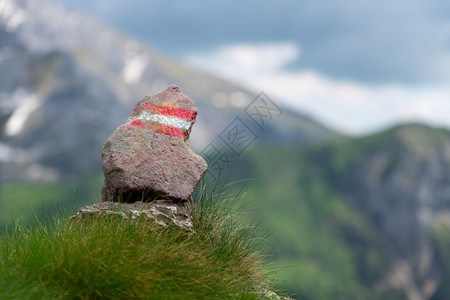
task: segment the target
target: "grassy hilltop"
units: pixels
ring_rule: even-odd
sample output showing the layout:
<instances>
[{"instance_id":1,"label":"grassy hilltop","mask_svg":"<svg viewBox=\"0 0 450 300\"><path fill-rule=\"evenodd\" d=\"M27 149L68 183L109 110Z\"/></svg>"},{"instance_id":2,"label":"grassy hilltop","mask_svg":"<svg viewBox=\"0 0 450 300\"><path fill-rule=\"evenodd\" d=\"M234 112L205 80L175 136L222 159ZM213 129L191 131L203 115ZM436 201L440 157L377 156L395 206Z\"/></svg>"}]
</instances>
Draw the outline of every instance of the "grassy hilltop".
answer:
<instances>
[{"instance_id":1,"label":"grassy hilltop","mask_svg":"<svg viewBox=\"0 0 450 300\"><path fill-rule=\"evenodd\" d=\"M256 237L254 228L246 226L239 215L242 208L238 197L229 198L215 195L201 195L193 210L193 220L196 234L189 234L177 228L165 228L144 220L132 222L112 217L107 218L71 221L67 218L60 218L46 225L36 221L26 225L16 225L13 230L0 236L0 299L261 299L268 286L268 275L262 268L263 257L260 250L262 238Z\"/></svg>"}]
</instances>

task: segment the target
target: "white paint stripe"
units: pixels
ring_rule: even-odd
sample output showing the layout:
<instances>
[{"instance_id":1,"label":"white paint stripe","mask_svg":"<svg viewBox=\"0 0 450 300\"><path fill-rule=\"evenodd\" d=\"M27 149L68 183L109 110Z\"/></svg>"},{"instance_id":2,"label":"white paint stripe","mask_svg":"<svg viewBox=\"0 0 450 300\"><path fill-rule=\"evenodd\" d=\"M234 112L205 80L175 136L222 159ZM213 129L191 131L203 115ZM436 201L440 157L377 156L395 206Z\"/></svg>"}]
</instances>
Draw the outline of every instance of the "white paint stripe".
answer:
<instances>
[{"instance_id":1,"label":"white paint stripe","mask_svg":"<svg viewBox=\"0 0 450 300\"><path fill-rule=\"evenodd\" d=\"M135 119L144 120L145 120L161 124L166 125L180 129L184 131L188 131L192 125L192 122L189 121L181 118L176 117L157 114L150 113L147 111L141 111L136 117Z\"/></svg>"}]
</instances>

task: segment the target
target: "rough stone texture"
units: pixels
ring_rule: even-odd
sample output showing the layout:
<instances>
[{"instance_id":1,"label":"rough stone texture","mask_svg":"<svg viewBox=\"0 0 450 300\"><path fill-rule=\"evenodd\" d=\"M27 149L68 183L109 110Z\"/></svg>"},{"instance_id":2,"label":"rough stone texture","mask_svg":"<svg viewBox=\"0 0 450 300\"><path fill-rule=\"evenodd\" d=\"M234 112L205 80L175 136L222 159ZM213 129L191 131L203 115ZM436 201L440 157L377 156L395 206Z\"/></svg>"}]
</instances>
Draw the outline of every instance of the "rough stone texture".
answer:
<instances>
[{"instance_id":1,"label":"rough stone texture","mask_svg":"<svg viewBox=\"0 0 450 300\"><path fill-rule=\"evenodd\" d=\"M129 203L107 202L103 202L84 207L81 208L77 214L71 217L71 219L83 219L89 217L97 217L113 215L118 216L124 219L134 220L140 218L145 218L153 221L162 226L176 226L190 232L194 232L191 217L189 212L190 208L188 202L183 205L169 200L158 200L150 203L142 202Z\"/></svg>"},{"instance_id":2,"label":"rough stone texture","mask_svg":"<svg viewBox=\"0 0 450 300\"><path fill-rule=\"evenodd\" d=\"M102 193L102 201L134 202L139 200L150 201L157 199L168 199L176 201L190 201L194 190L196 186L207 170L207 165L205 161L191 150L189 144L189 135L197 113L197 109L191 99L181 93L177 87L172 85L163 91L155 95L145 97L139 102L125 123L118 127L106 142L102 150L102 165L105 177L105 181Z\"/></svg>"}]
</instances>

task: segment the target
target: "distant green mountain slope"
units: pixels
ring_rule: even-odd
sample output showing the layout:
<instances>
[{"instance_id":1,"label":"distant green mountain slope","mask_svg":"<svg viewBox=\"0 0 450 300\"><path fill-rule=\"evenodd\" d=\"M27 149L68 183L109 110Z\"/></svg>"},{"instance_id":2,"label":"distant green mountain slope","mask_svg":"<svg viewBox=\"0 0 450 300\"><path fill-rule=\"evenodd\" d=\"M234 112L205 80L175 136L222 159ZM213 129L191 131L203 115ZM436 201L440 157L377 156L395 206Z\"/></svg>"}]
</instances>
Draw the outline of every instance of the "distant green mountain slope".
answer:
<instances>
[{"instance_id":1,"label":"distant green mountain slope","mask_svg":"<svg viewBox=\"0 0 450 300\"><path fill-rule=\"evenodd\" d=\"M448 242L443 234L430 235L430 228L438 218L449 219L450 201L450 132L419 125L406 125L397 127L375 135L356 139L343 139L321 145L303 148L297 147L270 147L255 149L246 153L245 163L238 168L248 177L254 178L250 195L259 209L253 214L264 219L265 226L275 229L271 251L279 267L289 267L280 271L280 276L291 282L291 291L300 291L301 299L383 299L433 299L450 299L446 285L450 271L441 261L448 261L450 255L442 250ZM438 252L436 244L440 245Z\"/></svg>"},{"instance_id":2,"label":"distant green mountain slope","mask_svg":"<svg viewBox=\"0 0 450 300\"><path fill-rule=\"evenodd\" d=\"M79 180L69 180L52 183L14 183L6 184L0 187L0 232L12 226L13 222L18 221L28 222L37 216L44 219L56 213L61 214L73 214L82 206L98 202L100 199L100 193L103 182L103 175L89 177Z\"/></svg>"},{"instance_id":3,"label":"distant green mountain slope","mask_svg":"<svg viewBox=\"0 0 450 300\"><path fill-rule=\"evenodd\" d=\"M235 176L254 179L247 184L250 189L248 196L253 202L253 209L249 212L254 219L261 220L261 229L274 231L269 238L267 252L283 283L289 283L289 290L300 299L430 299L435 300L450 299L450 230L450 131L418 125L397 127L368 137L353 139L342 139L320 145L308 146L267 145L248 149L232 171ZM9 184L0 189L0 222L9 220L11 210L15 218L29 204L38 211L56 201L58 207L76 206L95 201L101 187L101 177L93 180L85 179L82 183L70 182L49 185Z\"/></svg>"}]
</instances>

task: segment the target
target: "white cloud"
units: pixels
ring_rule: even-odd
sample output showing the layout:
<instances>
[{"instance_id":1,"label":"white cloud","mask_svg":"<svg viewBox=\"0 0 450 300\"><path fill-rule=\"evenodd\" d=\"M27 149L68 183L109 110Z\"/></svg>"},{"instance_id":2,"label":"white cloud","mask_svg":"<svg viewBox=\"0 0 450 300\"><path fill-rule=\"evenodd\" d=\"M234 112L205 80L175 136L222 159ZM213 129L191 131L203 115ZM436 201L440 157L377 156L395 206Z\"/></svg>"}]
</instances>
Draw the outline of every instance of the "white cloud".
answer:
<instances>
[{"instance_id":1,"label":"white cloud","mask_svg":"<svg viewBox=\"0 0 450 300\"><path fill-rule=\"evenodd\" d=\"M247 83L254 88L262 89L267 93L282 102L294 108L302 109L311 113L323 122L347 133L362 134L402 122L412 122L417 121L437 125L450 127L450 88L442 87L411 87L399 85L370 85L349 81L340 81L331 79L311 71L295 72L278 71L264 76L258 76L248 79Z\"/></svg>"},{"instance_id":2,"label":"white cloud","mask_svg":"<svg viewBox=\"0 0 450 300\"><path fill-rule=\"evenodd\" d=\"M396 84L380 85L371 85L360 82L348 80L337 80L323 75L313 70L289 71L283 68L289 63L300 58L300 49L293 43L276 43L258 45L242 44L223 47L207 54L194 54L186 56L186 62L194 66L240 82L258 91L263 91L270 95L273 99L291 107L308 112L326 124L348 133L355 134L362 134L380 129L397 123L418 121L440 126L450 127L450 88L444 85L438 86L409 86Z\"/></svg>"},{"instance_id":3,"label":"white cloud","mask_svg":"<svg viewBox=\"0 0 450 300\"><path fill-rule=\"evenodd\" d=\"M209 54L199 53L190 54L185 57L185 61L189 64L215 73L227 78L235 80L245 80L257 73L270 73L283 67L288 63L297 59L300 54L300 49L293 43L286 42L284 43L268 43L256 45L242 44L238 44L222 47Z\"/></svg>"}]
</instances>

